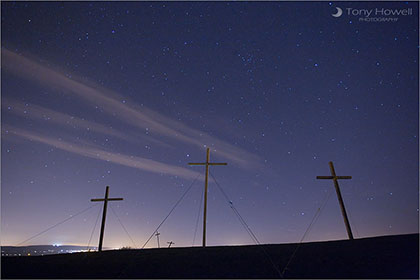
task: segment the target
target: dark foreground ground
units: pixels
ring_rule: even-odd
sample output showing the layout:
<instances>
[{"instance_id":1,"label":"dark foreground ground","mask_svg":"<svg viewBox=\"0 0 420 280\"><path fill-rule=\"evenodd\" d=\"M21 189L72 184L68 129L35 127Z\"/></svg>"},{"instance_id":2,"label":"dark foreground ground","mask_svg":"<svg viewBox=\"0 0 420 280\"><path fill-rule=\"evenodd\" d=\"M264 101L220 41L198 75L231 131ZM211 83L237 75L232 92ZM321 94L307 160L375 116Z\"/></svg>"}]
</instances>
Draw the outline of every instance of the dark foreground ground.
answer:
<instances>
[{"instance_id":1,"label":"dark foreground ground","mask_svg":"<svg viewBox=\"0 0 420 280\"><path fill-rule=\"evenodd\" d=\"M200 248L182 248L106 251L99 253L80 253L57 255L26 257L1 257L1 278L281 278L273 267L272 262L282 270L290 258L297 245L293 244L281 244L279 245L242 246L231 246ZM419 235L414 233L409 235L387 236L352 240L306 243L301 245L285 273L284 278L419 278ZM265 252L269 255L272 261L268 258Z\"/></svg>"}]
</instances>

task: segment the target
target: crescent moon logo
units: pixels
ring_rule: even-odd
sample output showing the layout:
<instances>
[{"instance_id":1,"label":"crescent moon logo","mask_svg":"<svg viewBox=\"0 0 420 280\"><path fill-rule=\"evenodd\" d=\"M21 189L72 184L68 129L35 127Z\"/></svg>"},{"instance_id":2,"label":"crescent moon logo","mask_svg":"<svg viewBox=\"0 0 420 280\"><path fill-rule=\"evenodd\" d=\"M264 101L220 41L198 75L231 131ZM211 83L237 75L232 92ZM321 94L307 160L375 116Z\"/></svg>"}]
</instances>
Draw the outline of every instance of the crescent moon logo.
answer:
<instances>
[{"instance_id":1,"label":"crescent moon logo","mask_svg":"<svg viewBox=\"0 0 420 280\"><path fill-rule=\"evenodd\" d=\"M342 14L343 13L341 8L337 7L336 6L337 12L334 14L331 15L334 17L340 17Z\"/></svg>"}]
</instances>

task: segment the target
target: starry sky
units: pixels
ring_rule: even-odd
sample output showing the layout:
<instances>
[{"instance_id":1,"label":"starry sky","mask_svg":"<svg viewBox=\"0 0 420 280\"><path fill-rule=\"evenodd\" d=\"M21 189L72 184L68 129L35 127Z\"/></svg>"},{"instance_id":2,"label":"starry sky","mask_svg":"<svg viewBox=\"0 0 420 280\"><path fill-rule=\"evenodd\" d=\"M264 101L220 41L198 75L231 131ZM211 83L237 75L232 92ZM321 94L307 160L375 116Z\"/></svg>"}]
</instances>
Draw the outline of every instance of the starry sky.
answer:
<instances>
[{"instance_id":1,"label":"starry sky","mask_svg":"<svg viewBox=\"0 0 420 280\"><path fill-rule=\"evenodd\" d=\"M346 239L347 235L332 180L316 180L317 175L330 175L328 162L333 160L337 175L350 175L353 179L340 181L340 186L355 238L418 232L419 206L418 148L419 34L417 2L66 2L1 2L1 51L1 104L2 144L1 225L2 245L14 245L94 204L88 211L21 245L42 244L87 244L103 204L90 202L91 198L103 197L106 185L110 185L110 197L123 197L124 201L109 202L104 247L142 246L180 197L195 180L193 187L159 230L161 245L173 240L175 246L201 245L204 166L189 166L187 162L204 162L206 147L211 149L210 160L229 165L209 167L212 174L261 243L283 243L299 241L326 197L327 203L304 241ZM254 244L214 181L209 180L207 245ZM347 11L378 9L412 9L412 15L400 16L393 22L365 22ZM89 244L97 245L99 233L99 221ZM344 10L341 17L333 17L337 6ZM145 247L157 247L154 237Z\"/></svg>"}]
</instances>

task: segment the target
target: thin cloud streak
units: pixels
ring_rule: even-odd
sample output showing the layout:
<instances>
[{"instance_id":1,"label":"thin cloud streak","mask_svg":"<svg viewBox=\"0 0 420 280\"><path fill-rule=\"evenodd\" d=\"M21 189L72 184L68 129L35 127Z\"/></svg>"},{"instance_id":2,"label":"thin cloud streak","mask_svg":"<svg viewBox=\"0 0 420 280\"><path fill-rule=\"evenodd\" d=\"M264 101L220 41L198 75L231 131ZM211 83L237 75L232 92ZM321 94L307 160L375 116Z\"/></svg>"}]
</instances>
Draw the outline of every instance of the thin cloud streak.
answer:
<instances>
[{"instance_id":1,"label":"thin cloud streak","mask_svg":"<svg viewBox=\"0 0 420 280\"><path fill-rule=\"evenodd\" d=\"M99 133L107 136L108 137L115 137L131 143L139 144L139 138L150 141L165 147L171 147L166 143L150 137L146 137L142 135L132 133L128 134L95 122L90 121L70 115L66 114L37 105L33 104L28 104L28 106L21 102L10 99L6 99L2 101L3 110L9 107L11 108L6 111L20 117L29 118L33 120L43 120L60 126L64 128L67 126L69 127L81 129L91 132Z\"/></svg>"},{"instance_id":2,"label":"thin cloud streak","mask_svg":"<svg viewBox=\"0 0 420 280\"><path fill-rule=\"evenodd\" d=\"M202 148L206 145L208 147L212 147L216 152L216 154L241 166L247 168L251 168L262 167L261 158L255 155L201 131L189 127L177 121L175 121L143 106L123 104L120 100L127 99L114 92L99 86L85 81L78 81L74 78L69 78L60 72L46 67L26 57L17 54L2 47L2 66L3 68L27 79L36 81L48 86L69 92L86 101L92 104L98 105L107 113L132 126L143 129L148 128L151 132Z\"/></svg>"},{"instance_id":3,"label":"thin cloud streak","mask_svg":"<svg viewBox=\"0 0 420 280\"><path fill-rule=\"evenodd\" d=\"M117 137L125 140L129 140L126 135L113 129L97 123L89 121L73 116L59 112L37 105L33 104L29 104L29 106L25 106L25 104L9 99L7 99L2 101L2 107L11 107L7 111L15 115L22 117L26 117L37 120L45 120L52 123L62 126L70 126L74 128L77 128L95 132L110 136Z\"/></svg>"},{"instance_id":4,"label":"thin cloud streak","mask_svg":"<svg viewBox=\"0 0 420 280\"><path fill-rule=\"evenodd\" d=\"M58 140L50 137L46 137L26 130L19 129L14 127L7 126L3 128L10 134L41 143L69 152L86 157L113 163L141 170L159 174L163 173L180 177L187 179L195 179L200 173L184 168L159 162L141 157L129 156L111 152L97 148L91 145L88 147L73 143Z\"/></svg>"}]
</instances>

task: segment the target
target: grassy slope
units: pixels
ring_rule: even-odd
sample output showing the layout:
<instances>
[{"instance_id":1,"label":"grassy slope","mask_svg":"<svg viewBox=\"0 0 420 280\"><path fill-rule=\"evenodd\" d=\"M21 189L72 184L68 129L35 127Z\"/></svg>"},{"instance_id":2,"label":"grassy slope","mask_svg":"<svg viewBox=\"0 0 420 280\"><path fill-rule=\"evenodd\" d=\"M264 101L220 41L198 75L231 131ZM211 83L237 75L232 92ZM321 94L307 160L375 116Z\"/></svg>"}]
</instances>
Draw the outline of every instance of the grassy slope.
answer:
<instances>
[{"instance_id":1,"label":"grassy slope","mask_svg":"<svg viewBox=\"0 0 420 280\"><path fill-rule=\"evenodd\" d=\"M280 278L260 246L219 246L221 247L153 249L120 251L107 251L100 253L83 253L30 257L2 257L2 278ZM306 243L301 245L285 274L285 278L419 278L419 234L413 234L409 235L388 236L353 240ZM295 249L297 244L279 244L275 245L262 245L271 258L282 270Z\"/></svg>"}]
</instances>

